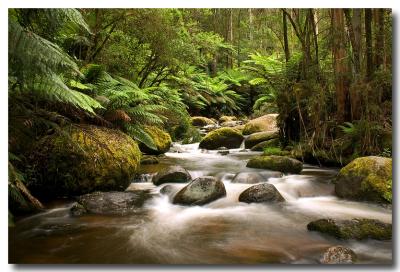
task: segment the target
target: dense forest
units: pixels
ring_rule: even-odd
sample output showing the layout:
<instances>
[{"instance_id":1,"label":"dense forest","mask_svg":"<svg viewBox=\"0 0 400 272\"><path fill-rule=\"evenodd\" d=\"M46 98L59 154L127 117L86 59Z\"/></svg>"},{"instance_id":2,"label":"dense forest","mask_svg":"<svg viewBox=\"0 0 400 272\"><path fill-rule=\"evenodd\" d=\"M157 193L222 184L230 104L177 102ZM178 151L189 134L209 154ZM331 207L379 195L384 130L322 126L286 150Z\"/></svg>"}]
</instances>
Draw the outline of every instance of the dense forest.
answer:
<instances>
[{"instance_id":1,"label":"dense forest","mask_svg":"<svg viewBox=\"0 0 400 272\"><path fill-rule=\"evenodd\" d=\"M8 46L9 66L8 75L9 225L14 226L20 216L46 209L46 202L62 197L73 197L96 191L124 191L134 176L145 171L140 167L161 159L172 143L191 144L200 142L200 147L207 150L238 148L234 143L237 136L240 145L245 135L261 132L245 126L251 119L269 123L268 118L276 118L276 137L269 136L263 140L273 140L258 147L264 156L290 157L305 163L326 167L343 167L358 157L376 156L392 158L392 15L389 9L246 9L240 8L211 9L10 9L8 21ZM379 184L379 193L362 199L375 202L391 203L391 170L389 183ZM219 135L209 135L213 131L218 131L225 145L217 144ZM248 149L253 146L246 137L245 144Z\"/></svg>"}]
</instances>

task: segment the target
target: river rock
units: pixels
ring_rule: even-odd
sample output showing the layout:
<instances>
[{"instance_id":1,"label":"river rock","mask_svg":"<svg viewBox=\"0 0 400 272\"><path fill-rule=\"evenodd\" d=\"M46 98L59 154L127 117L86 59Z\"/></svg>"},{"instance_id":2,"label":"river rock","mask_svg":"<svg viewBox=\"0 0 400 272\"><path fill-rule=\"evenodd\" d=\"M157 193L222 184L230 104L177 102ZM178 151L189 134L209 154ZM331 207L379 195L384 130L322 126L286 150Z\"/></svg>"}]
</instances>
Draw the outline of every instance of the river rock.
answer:
<instances>
[{"instance_id":1,"label":"river rock","mask_svg":"<svg viewBox=\"0 0 400 272\"><path fill-rule=\"evenodd\" d=\"M116 215L125 215L140 212L143 205L145 201L151 198L152 196L148 190L135 190L137 191L115 192L96 192L88 194L83 195L77 198L77 202L72 206L70 211L72 215L76 216L80 216L87 213L93 214Z\"/></svg>"},{"instance_id":2,"label":"river rock","mask_svg":"<svg viewBox=\"0 0 400 272\"><path fill-rule=\"evenodd\" d=\"M191 117L191 121L193 126L202 127L209 125L215 125L215 122L212 120L206 117L198 116L193 116L195 117Z\"/></svg>"},{"instance_id":3,"label":"river rock","mask_svg":"<svg viewBox=\"0 0 400 272\"><path fill-rule=\"evenodd\" d=\"M34 179L29 188L34 196L45 198L52 198L60 196L73 196L80 195L95 191L125 190L129 185L135 174L140 162L141 157L141 153L135 141L129 136L118 130L111 129L89 125L75 125L64 129L63 133L50 135L43 138L37 143L30 157L33 167L36 171L31 171L30 179Z\"/></svg>"},{"instance_id":4,"label":"river rock","mask_svg":"<svg viewBox=\"0 0 400 272\"><path fill-rule=\"evenodd\" d=\"M356 262L357 260L357 256L354 251L349 248L342 246L335 246L328 248L324 253L320 261L323 264L352 264Z\"/></svg>"},{"instance_id":5,"label":"river rock","mask_svg":"<svg viewBox=\"0 0 400 272\"><path fill-rule=\"evenodd\" d=\"M236 174L231 182L234 183L241 183L250 184L259 183L267 180L264 179L260 174L253 172L242 172L237 174Z\"/></svg>"},{"instance_id":6,"label":"river rock","mask_svg":"<svg viewBox=\"0 0 400 272\"><path fill-rule=\"evenodd\" d=\"M372 219L363 219L341 220L337 220L329 218L325 219L321 219L310 222L307 226L308 231L316 231L330 235L335 237L339 239L355 239L359 240L366 239L386 240L390 240L392 236L392 224L384 223L378 220Z\"/></svg>"},{"instance_id":7,"label":"river rock","mask_svg":"<svg viewBox=\"0 0 400 272\"><path fill-rule=\"evenodd\" d=\"M174 198L173 201L174 204L189 205L202 205L206 204L223 197L226 196L226 191L223 182L211 176L204 176L196 179L191 182L177 193Z\"/></svg>"},{"instance_id":8,"label":"river rock","mask_svg":"<svg viewBox=\"0 0 400 272\"><path fill-rule=\"evenodd\" d=\"M262 183L264 184L260 184L252 186L241 193L239 197L239 202L251 203L272 202L281 202L286 201L275 187L274 185L266 183Z\"/></svg>"},{"instance_id":9,"label":"river rock","mask_svg":"<svg viewBox=\"0 0 400 272\"><path fill-rule=\"evenodd\" d=\"M224 122L219 125L222 127L235 127L243 125L243 122L241 121L226 121L228 122Z\"/></svg>"},{"instance_id":10,"label":"river rock","mask_svg":"<svg viewBox=\"0 0 400 272\"><path fill-rule=\"evenodd\" d=\"M246 124L243 130L243 135L249 135L253 133L264 131L267 131L278 132L277 121L276 121L278 114L268 114L252 120L251 120L247 123Z\"/></svg>"},{"instance_id":11,"label":"river rock","mask_svg":"<svg viewBox=\"0 0 400 272\"><path fill-rule=\"evenodd\" d=\"M256 145L262 142L270 140L279 137L279 135L277 131L262 131L264 132L260 132L254 133L248 136L245 140L245 148L251 148Z\"/></svg>"},{"instance_id":12,"label":"river rock","mask_svg":"<svg viewBox=\"0 0 400 272\"><path fill-rule=\"evenodd\" d=\"M169 167L164 169L158 172L152 179L153 184L157 185L157 186L164 183L185 183L190 181L191 180L191 176L187 170L180 166L171 166Z\"/></svg>"},{"instance_id":13,"label":"river rock","mask_svg":"<svg viewBox=\"0 0 400 272\"><path fill-rule=\"evenodd\" d=\"M220 147L225 147L230 149L233 148L239 148L244 138L239 132L231 128L220 128L215 130L208 133L201 141L199 145L199 148L214 150Z\"/></svg>"},{"instance_id":14,"label":"river rock","mask_svg":"<svg viewBox=\"0 0 400 272\"><path fill-rule=\"evenodd\" d=\"M159 162L158 158L154 156L143 156L141 160L141 164L144 165L154 164L158 164Z\"/></svg>"},{"instance_id":15,"label":"river rock","mask_svg":"<svg viewBox=\"0 0 400 272\"><path fill-rule=\"evenodd\" d=\"M251 151L264 151L265 148L275 147L279 147L280 142L278 138L274 138L276 139L272 139L264 141L258 143L252 147L251 146Z\"/></svg>"},{"instance_id":16,"label":"river rock","mask_svg":"<svg viewBox=\"0 0 400 272\"><path fill-rule=\"evenodd\" d=\"M152 138L154 143L156 147L156 149L152 149L142 143L139 143L139 147L142 152L147 154L154 155L158 155L166 153L170 148L172 143L171 137L170 137L169 133L161 129L154 126L148 126L144 128L144 131Z\"/></svg>"},{"instance_id":17,"label":"river rock","mask_svg":"<svg viewBox=\"0 0 400 272\"><path fill-rule=\"evenodd\" d=\"M221 116L218 121L221 124L225 122L236 121L237 121L237 117L233 116Z\"/></svg>"},{"instance_id":18,"label":"river rock","mask_svg":"<svg viewBox=\"0 0 400 272\"><path fill-rule=\"evenodd\" d=\"M269 156L262 155L251 158L248 162L246 166L250 168L268 169L285 173L301 173L303 166L302 162L295 159L283 156L277 156L273 155Z\"/></svg>"},{"instance_id":19,"label":"river rock","mask_svg":"<svg viewBox=\"0 0 400 272\"><path fill-rule=\"evenodd\" d=\"M356 200L363 200L381 203L391 203L392 199L392 159L390 158L374 156L369 156L367 157L361 157L354 160L341 169L334 181L335 185L335 191L338 196L344 198Z\"/></svg>"}]
</instances>

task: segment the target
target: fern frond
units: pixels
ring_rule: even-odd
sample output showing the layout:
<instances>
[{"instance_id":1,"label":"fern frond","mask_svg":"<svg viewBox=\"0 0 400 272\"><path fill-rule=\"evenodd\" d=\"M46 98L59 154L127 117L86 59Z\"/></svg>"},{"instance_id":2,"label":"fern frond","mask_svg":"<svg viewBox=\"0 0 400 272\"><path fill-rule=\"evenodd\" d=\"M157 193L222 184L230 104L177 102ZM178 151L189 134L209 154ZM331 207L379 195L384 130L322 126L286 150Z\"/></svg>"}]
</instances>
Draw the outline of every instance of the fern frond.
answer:
<instances>
[{"instance_id":1,"label":"fern frond","mask_svg":"<svg viewBox=\"0 0 400 272\"><path fill-rule=\"evenodd\" d=\"M156 150L157 150L157 148L152 138L149 134L145 132L142 126L134 124L126 124L126 130L128 134L129 135L136 140L144 144L150 148Z\"/></svg>"}]
</instances>

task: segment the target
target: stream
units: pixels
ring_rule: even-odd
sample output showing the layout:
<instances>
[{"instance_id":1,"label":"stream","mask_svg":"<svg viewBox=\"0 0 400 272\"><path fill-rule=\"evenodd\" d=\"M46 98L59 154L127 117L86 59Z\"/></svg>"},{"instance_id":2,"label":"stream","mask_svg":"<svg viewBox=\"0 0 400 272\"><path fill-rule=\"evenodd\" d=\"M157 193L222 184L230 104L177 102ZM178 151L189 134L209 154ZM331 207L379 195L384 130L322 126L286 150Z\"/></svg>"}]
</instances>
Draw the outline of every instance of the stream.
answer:
<instances>
[{"instance_id":1,"label":"stream","mask_svg":"<svg viewBox=\"0 0 400 272\"><path fill-rule=\"evenodd\" d=\"M161 163L154 165L142 165L140 171L144 175L134 181L128 189L148 189L155 193L154 197L146 202L142 213L123 217L115 216L87 215L80 217L71 217L68 209L72 206L73 200L59 200L48 204L49 209L42 213L18 219L16 227L9 229L9 262L14 263L66 263L193 264L262 264L269 263L302 264L316 264L324 250L333 245L343 245L351 248L358 256L358 263L388 264L392 262L392 241L360 240L343 241L315 232L309 232L306 227L309 222L321 218L330 217L338 219L365 218L377 219L388 223L392 223L392 210L375 204L342 200L334 196L334 188L331 181L339 169L317 167L305 164L301 175L285 175L280 178L269 178L267 182L274 184L287 202L266 204L256 203L249 204L238 202L238 195L253 184L230 183L232 179L238 172L257 172L262 175L268 175L268 170L246 168L246 163L250 157L261 153L240 149L231 149L228 155L223 156L215 151L198 150L198 144L182 145L175 143L173 148L180 152L170 152L159 158ZM224 182L227 196L203 206L187 207L173 204L167 195L157 194L164 185L157 187L150 181L153 174L168 165L180 165L187 169L193 178L208 175L215 176ZM172 184L182 189L186 184Z\"/></svg>"}]
</instances>

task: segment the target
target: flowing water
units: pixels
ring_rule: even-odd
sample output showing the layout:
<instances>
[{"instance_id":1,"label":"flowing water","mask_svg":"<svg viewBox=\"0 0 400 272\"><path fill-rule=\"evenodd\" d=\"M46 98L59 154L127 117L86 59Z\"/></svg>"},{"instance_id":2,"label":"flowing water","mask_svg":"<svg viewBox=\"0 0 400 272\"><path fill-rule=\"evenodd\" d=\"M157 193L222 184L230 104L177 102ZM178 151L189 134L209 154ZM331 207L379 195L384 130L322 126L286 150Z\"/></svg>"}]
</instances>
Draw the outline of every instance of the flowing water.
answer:
<instances>
[{"instance_id":1,"label":"flowing water","mask_svg":"<svg viewBox=\"0 0 400 272\"><path fill-rule=\"evenodd\" d=\"M260 152L251 152L241 149L231 149L229 155L223 156L214 151L198 150L198 144L184 145L175 144L174 149L180 152L168 153L160 160L160 164L141 166L141 175L128 189L149 189L157 195L146 202L142 213L124 217L110 216L88 215L77 218L69 216L69 211L72 201L65 200L50 204L51 208L43 213L20 219L15 228L10 229L9 242L10 262L17 263L98 263L209 264L318 263L321 253L331 245L342 245L350 247L357 253L360 263L388 264L392 262L392 242L371 240L357 241L342 241L314 232L309 232L306 227L310 221L325 217L348 219L359 217L378 219L384 222L392 223L392 209L368 203L345 201L334 196L331 178L337 173L337 169L327 169L306 165L300 175L286 175L281 178L269 178L266 182L273 183L287 201L283 203L265 204L248 204L238 202L238 195L253 184L231 183L233 176L240 172L257 172L265 176L269 175L267 170L245 168L247 160ZM153 174L168 165L181 165L189 171L193 178L205 175L212 175L223 181L227 192L227 196L203 206L186 207L172 204L169 196L158 194L163 185L156 187L150 182ZM185 184L173 184L176 190L185 186Z\"/></svg>"}]
</instances>

